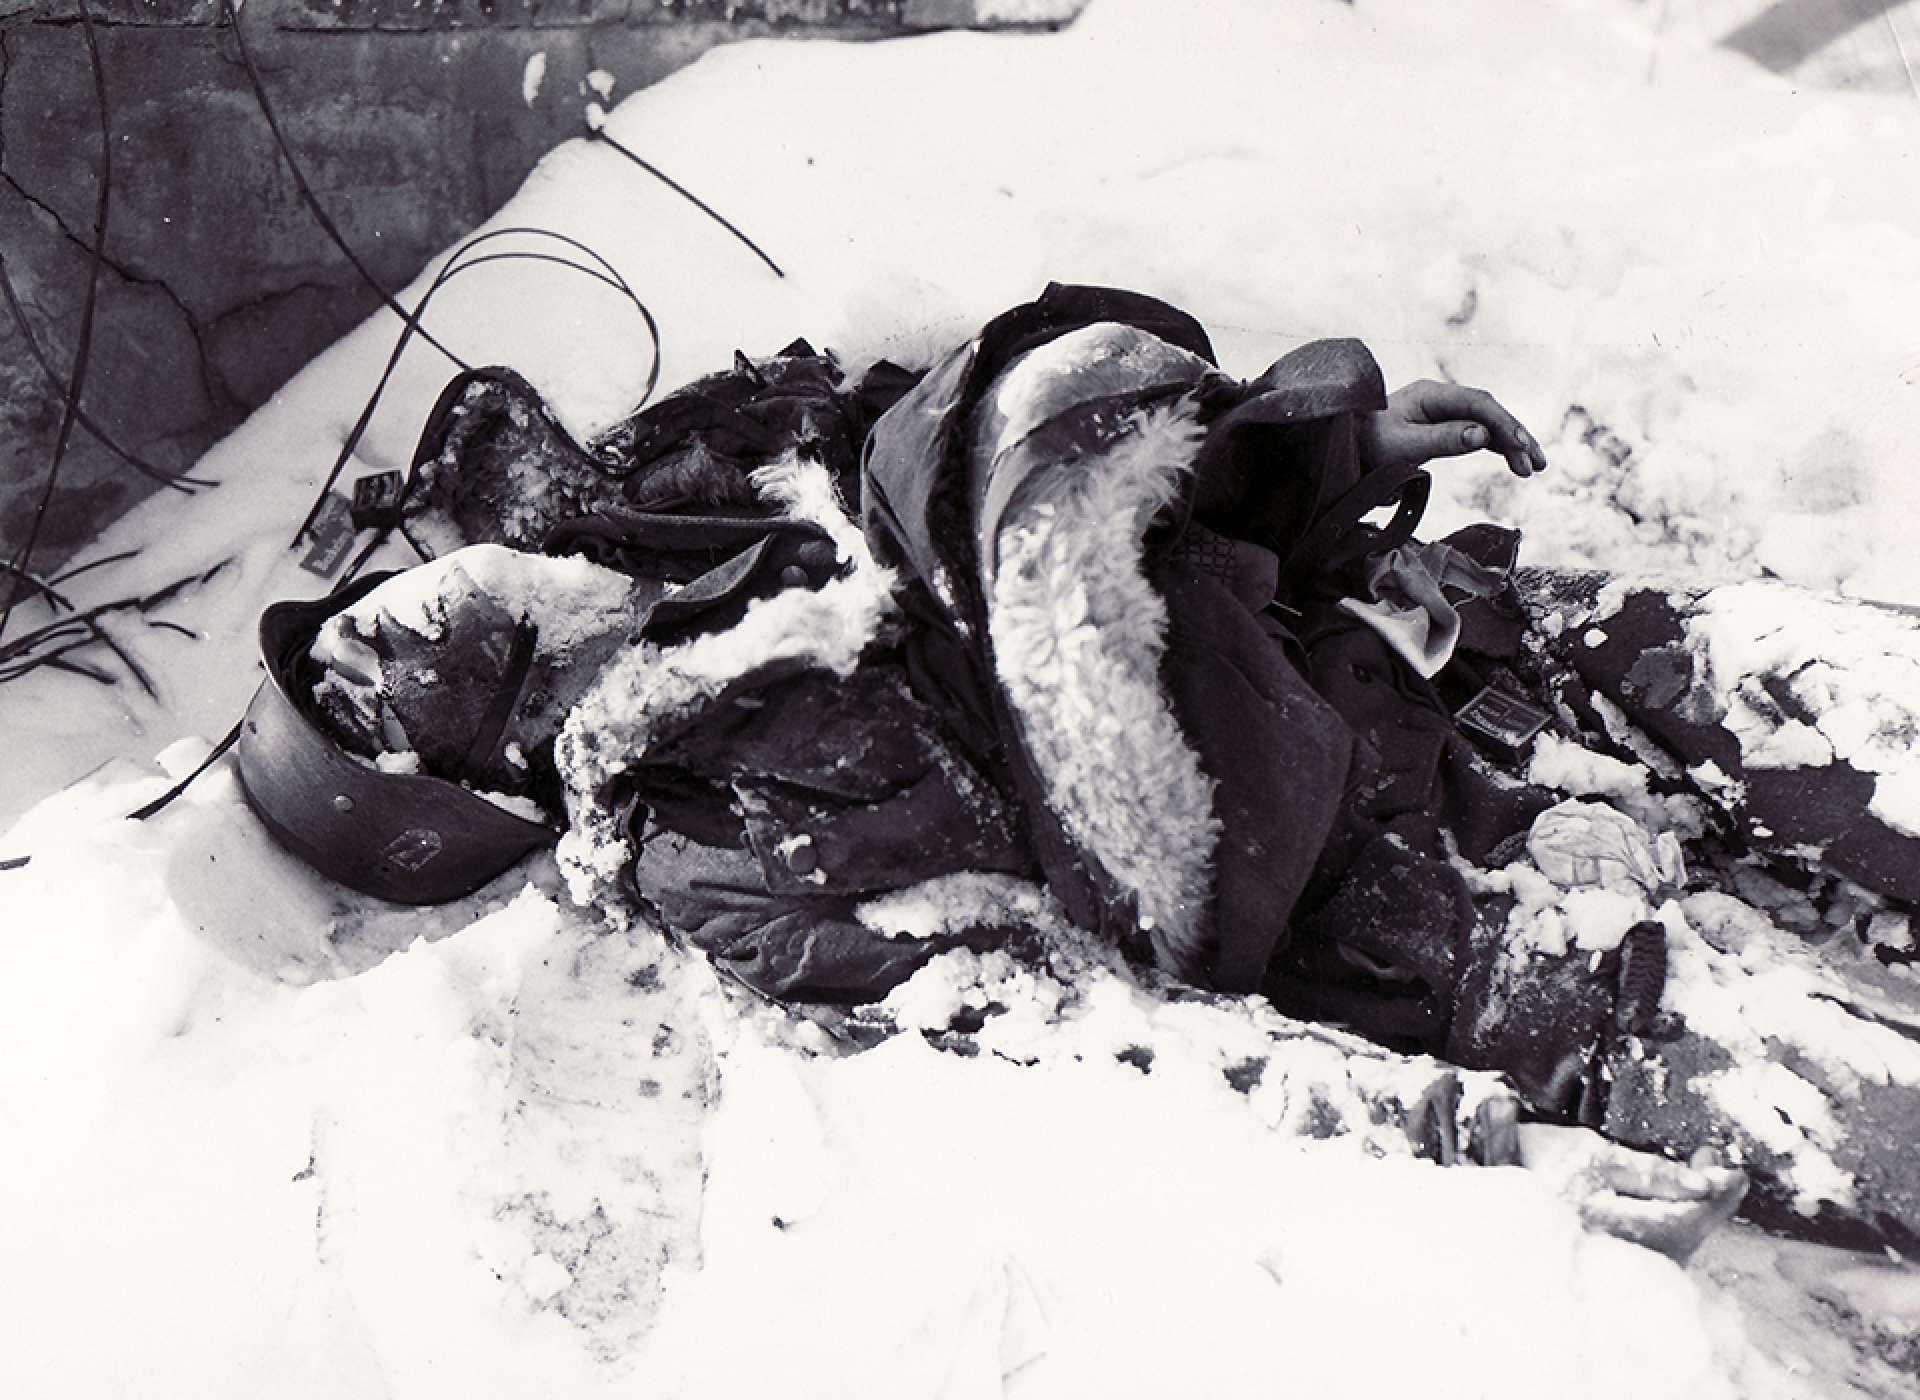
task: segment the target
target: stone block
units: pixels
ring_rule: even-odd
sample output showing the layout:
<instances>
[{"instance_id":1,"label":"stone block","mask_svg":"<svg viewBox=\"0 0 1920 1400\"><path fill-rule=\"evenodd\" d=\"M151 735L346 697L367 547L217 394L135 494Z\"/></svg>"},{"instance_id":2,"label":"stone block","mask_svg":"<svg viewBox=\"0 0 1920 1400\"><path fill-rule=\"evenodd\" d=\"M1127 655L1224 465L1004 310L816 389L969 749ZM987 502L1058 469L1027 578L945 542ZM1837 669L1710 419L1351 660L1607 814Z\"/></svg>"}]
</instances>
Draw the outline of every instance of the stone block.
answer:
<instances>
[{"instance_id":1,"label":"stone block","mask_svg":"<svg viewBox=\"0 0 1920 1400\"><path fill-rule=\"evenodd\" d=\"M583 131L589 72L611 71L624 97L735 38L804 31L865 40L950 24L1027 23L1030 7L1077 10L1083 0L403 0L247 0L239 20L288 144L345 239L383 287L403 287L429 259L509 199L542 153ZM86 410L127 447L178 469L378 303L302 201L247 78L223 0L87 0L105 70L113 121L112 210ZM42 337L67 373L93 236L100 139L88 49L72 0L0 0L0 247ZM52 451L60 404L8 325L0 324L0 381L9 440L0 449L0 559L15 554ZM152 487L79 431L62 472L61 498L39 559L55 561ZM546 76L529 101L524 76L538 54Z\"/></svg>"},{"instance_id":2,"label":"stone block","mask_svg":"<svg viewBox=\"0 0 1920 1400\"><path fill-rule=\"evenodd\" d=\"M91 418L123 447L164 471L184 470L215 438L214 409L202 371L198 341L188 317L163 289L129 280L109 266L102 269L97 296L94 336L83 402ZM0 556L13 560L25 538L49 468L65 399L25 344L10 315L0 316L0 496ZM0 186L0 248L6 248L6 270L41 353L62 385L70 377L89 264L86 253L54 230L51 218L11 190ZM76 427L70 438L56 494L36 548L36 570L56 563L153 487L133 471L86 429ZM18 255L20 248L35 249L39 257L31 261Z\"/></svg>"}]
</instances>

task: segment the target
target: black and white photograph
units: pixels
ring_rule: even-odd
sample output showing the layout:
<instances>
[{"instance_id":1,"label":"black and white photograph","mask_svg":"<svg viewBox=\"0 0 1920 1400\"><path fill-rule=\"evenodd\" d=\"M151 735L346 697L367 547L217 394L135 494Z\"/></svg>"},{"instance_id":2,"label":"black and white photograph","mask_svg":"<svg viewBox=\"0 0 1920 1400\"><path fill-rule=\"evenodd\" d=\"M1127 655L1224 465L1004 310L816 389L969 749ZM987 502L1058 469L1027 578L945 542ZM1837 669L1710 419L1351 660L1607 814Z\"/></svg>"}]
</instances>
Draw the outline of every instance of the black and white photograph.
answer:
<instances>
[{"instance_id":1,"label":"black and white photograph","mask_svg":"<svg viewBox=\"0 0 1920 1400\"><path fill-rule=\"evenodd\" d=\"M0 0L0 1369L8 1400L1178 1400L1920 1400L1920 0Z\"/></svg>"}]
</instances>

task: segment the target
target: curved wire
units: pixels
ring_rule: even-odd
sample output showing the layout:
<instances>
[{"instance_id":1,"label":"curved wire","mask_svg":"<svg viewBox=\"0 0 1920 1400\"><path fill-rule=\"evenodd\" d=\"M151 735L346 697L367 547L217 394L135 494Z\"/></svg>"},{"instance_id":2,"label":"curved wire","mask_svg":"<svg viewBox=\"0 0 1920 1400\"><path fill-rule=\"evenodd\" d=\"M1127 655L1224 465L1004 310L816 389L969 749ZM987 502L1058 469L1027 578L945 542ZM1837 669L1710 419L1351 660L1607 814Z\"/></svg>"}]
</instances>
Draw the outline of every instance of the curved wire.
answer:
<instances>
[{"instance_id":1,"label":"curved wire","mask_svg":"<svg viewBox=\"0 0 1920 1400\"><path fill-rule=\"evenodd\" d=\"M101 155L95 214L93 244L72 373L68 381L65 407L44 485L22 549L13 562L5 608L0 613L0 638L4 635L19 597L22 577L30 577L31 559L52 499L77 416L79 402L90 361L98 287L109 217L112 176L112 133L108 93L93 20L85 0L76 0L92 69L101 134Z\"/></svg>"},{"instance_id":2,"label":"curved wire","mask_svg":"<svg viewBox=\"0 0 1920 1400\"><path fill-rule=\"evenodd\" d=\"M77 423L122 462L165 487L191 494L194 487L209 487L217 485L215 481L193 477L186 472L169 472L142 459L123 447L76 403L75 414ZM65 399L69 387L53 367L39 343L4 265L4 257L0 255L0 297L5 301L26 348L57 397Z\"/></svg>"},{"instance_id":3,"label":"curved wire","mask_svg":"<svg viewBox=\"0 0 1920 1400\"><path fill-rule=\"evenodd\" d=\"M397 300L371 272L356 253L318 199L280 126L260 73L247 46L238 11L232 0L221 0L221 7L234 36L235 44L257 103L303 201L321 227L370 289L378 295L386 306L404 319L407 313ZM464 371L471 367L431 334L422 330L421 337L445 355Z\"/></svg>"},{"instance_id":4,"label":"curved wire","mask_svg":"<svg viewBox=\"0 0 1920 1400\"><path fill-rule=\"evenodd\" d=\"M458 246L410 313L383 371L293 538L296 546L311 527L369 425L405 349L435 295L459 273L488 262L515 260L545 261L568 267L615 287L631 301L644 320L651 342L651 361L647 381L637 403L644 405L657 385L661 369L661 340L657 323L650 310L615 267L590 246L567 235L534 226L514 226L484 232ZM542 236L570 246L598 262L605 273L582 267L556 255L523 251L490 254L476 259L467 256L475 249L492 240L512 236Z\"/></svg>"},{"instance_id":5,"label":"curved wire","mask_svg":"<svg viewBox=\"0 0 1920 1400\"><path fill-rule=\"evenodd\" d=\"M782 268L750 237L703 200L658 167L632 150L608 133L602 125L591 125L592 138L603 141L630 161L691 203L748 248L778 276L784 279L786 275Z\"/></svg>"}]
</instances>

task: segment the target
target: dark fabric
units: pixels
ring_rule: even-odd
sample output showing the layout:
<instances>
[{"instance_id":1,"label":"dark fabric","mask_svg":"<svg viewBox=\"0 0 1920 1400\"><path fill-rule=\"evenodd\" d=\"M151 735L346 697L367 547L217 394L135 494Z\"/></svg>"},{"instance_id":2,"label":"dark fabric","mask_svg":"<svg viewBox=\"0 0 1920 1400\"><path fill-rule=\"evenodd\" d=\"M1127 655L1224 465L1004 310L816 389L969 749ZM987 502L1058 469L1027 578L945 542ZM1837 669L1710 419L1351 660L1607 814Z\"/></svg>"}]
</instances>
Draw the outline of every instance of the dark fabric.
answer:
<instances>
[{"instance_id":1,"label":"dark fabric","mask_svg":"<svg viewBox=\"0 0 1920 1400\"><path fill-rule=\"evenodd\" d=\"M1266 992L1280 1009L1307 1019L1334 1021L1393 1048L1409 1052L1440 1053L1452 1023L1458 978L1475 911L1456 873L1435 852L1434 832L1415 818L1376 832L1345 868L1331 895L1296 922L1295 936L1270 968Z\"/></svg>"},{"instance_id":2,"label":"dark fabric","mask_svg":"<svg viewBox=\"0 0 1920 1400\"><path fill-rule=\"evenodd\" d=\"M557 523L544 535L542 552L553 555L580 555L630 575L683 583L695 580L767 538L790 534L825 543L824 532L814 525L757 516L638 512L610 508Z\"/></svg>"},{"instance_id":3,"label":"dark fabric","mask_svg":"<svg viewBox=\"0 0 1920 1400\"><path fill-rule=\"evenodd\" d=\"M737 354L732 368L697 380L604 433L594 444L599 454L619 460L620 506L633 511L674 511L711 503L751 503L754 496L745 478L751 470L795 450L827 467L844 493L853 490L863 441L871 421L869 407L885 400L884 390L869 398L844 392L839 364L798 340L776 355L756 360Z\"/></svg>"},{"instance_id":4,"label":"dark fabric","mask_svg":"<svg viewBox=\"0 0 1920 1400\"><path fill-rule=\"evenodd\" d=\"M1356 733L1360 744L1342 820L1325 864L1334 869L1376 831L1405 816L1419 814L1450 834L1467 860L1479 862L1499 843L1525 829L1555 798L1479 756L1454 723L1453 711L1486 684L1487 675L1518 654L1526 617L1510 582L1487 599L1451 598L1462 619L1462 632L1452 660L1432 682L1419 676L1362 620L1337 606L1323 578L1318 598L1308 603L1298 626L1312 683ZM1516 531L1477 525L1443 540L1489 567L1511 568L1518 539Z\"/></svg>"},{"instance_id":5,"label":"dark fabric","mask_svg":"<svg viewBox=\"0 0 1920 1400\"><path fill-rule=\"evenodd\" d=\"M1161 677L1181 730L1216 783L1214 807L1223 829L1215 860L1212 981L1220 991L1256 992L1337 817L1354 742L1350 731L1287 661L1259 620L1240 606L1222 582L1203 573L1162 566L1151 579L1167 602L1169 623Z\"/></svg>"},{"instance_id":6,"label":"dark fabric","mask_svg":"<svg viewBox=\"0 0 1920 1400\"><path fill-rule=\"evenodd\" d=\"M877 396L899 395L869 435L860 497L867 532L878 559L898 570L904 636L849 680L788 672L750 677L655 740L630 781L647 831L672 835L680 861L722 851L732 873L724 917L701 945L744 949L732 965L788 995L811 995L808 969L831 967L835 995L853 995L861 975L875 997L919 963L895 947L862 954L842 901L966 867L1040 873L1075 922L1129 944L1141 942L1131 902L1065 832L1028 760L991 669L979 559L998 516L1030 479L1083 457L1144 407L1190 392L1208 432L1186 492L1142 544L1150 577L1170 614L1161 682L1184 735L1212 779L1221 829L1211 902L1199 929L1208 953L1193 975L1231 992L1260 989L1297 913L1319 913L1291 972L1337 985L1351 979L1327 961L1344 940L1417 977L1418 1041L1445 1035L1464 894L1430 831L1415 855L1382 844L1343 889L1340 875L1399 819L1434 813L1474 775L1452 760L1453 724L1429 685L1409 676L1372 632L1343 614L1310 640L1311 681L1290 663L1285 631L1252 611L1178 546L1186 528L1259 545L1300 568L1302 546L1352 554L1381 540L1346 518L1367 487L1353 416L1385 404L1379 368L1358 342L1322 342L1295 352L1246 385L1217 374L1204 333L1185 315L1137 294L1053 285L1035 302L1006 313L920 378L884 375ZM1109 320L1136 327L1187 351L1125 394L1069 403L1005 451L974 455L970 438L980 397L1018 356L1081 327ZM689 636L725 626L770 579L768 536L656 607L647 629ZM657 851L635 873L673 923L708 928L697 890L661 890ZM637 457L662 446L637 434Z\"/></svg>"},{"instance_id":7,"label":"dark fabric","mask_svg":"<svg viewBox=\"0 0 1920 1400\"><path fill-rule=\"evenodd\" d=\"M1036 300L995 317L974 339L946 356L874 426L866 445L861 496L866 533L881 561L904 569L910 587L925 591L933 603L924 616L940 619L960 640L967 660L969 708L980 714L991 707L981 699L990 690L976 639L984 635L984 607L978 594L976 536L967 489L967 429L981 393L1011 360L1069 332L1103 321L1135 326L1212 364L1212 347L1195 319L1153 298L1121 290L1054 283Z\"/></svg>"},{"instance_id":8,"label":"dark fabric","mask_svg":"<svg viewBox=\"0 0 1920 1400\"><path fill-rule=\"evenodd\" d=\"M622 796L633 803L641 855L630 873L637 891L671 927L719 958L723 969L773 996L842 1001L873 1000L917 969L940 944L887 939L852 918L858 899L964 869L1030 875L1033 866L1004 800L944 737L935 715L909 693L897 661L878 654L846 679L788 662L752 673L657 735L622 783Z\"/></svg>"},{"instance_id":9,"label":"dark fabric","mask_svg":"<svg viewBox=\"0 0 1920 1400\"><path fill-rule=\"evenodd\" d=\"M1281 358L1249 384L1215 392L1224 411L1212 423L1197 465L1192 516L1220 534L1257 543L1279 555L1283 576L1301 572L1296 549L1312 527L1325 523L1328 510L1363 479L1353 415L1385 407L1384 380L1370 353L1356 340L1327 340L1308 344Z\"/></svg>"},{"instance_id":10,"label":"dark fabric","mask_svg":"<svg viewBox=\"0 0 1920 1400\"><path fill-rule=\"evenodd\" d=\"M932 717L905 689L898 667L878 660L844 680L812 670L771 669L732 689L654 743L629 779L640 851L631 875L640 897L729 974L776 998L852 1002L876 1000L946 947L988 947L1009 937L1007 929L960 929L944 939L889 939L853 918L861 898L965 869L1031 875L1031 861L999 796L946 743Z\"/></svg>"},{"instance_id":11,"label":"dark fabric","mask_svg":"<svg viewBox=\"0 0 1920 1400\"><path fill-rule=\"evenodd\" d=\"M1592 718L1595 732L1608 732L1593 704L1594 694L1610 701L1690 771L1712 763L1730 782L1702 794L1725 808L1744 839L1763 851L1791 852L1797 847L1818 847L1823 865L1870 889L1905 902L1920 902L1920 838L1883 820L1873 805L1877 778L1842 757L1810 767L1747 766L1740 740L1727 728L1720 690L1729 682L1708 676L1698 650L1688 644L1687 631L1699 594L1647 587L1628 591L1606 618L1599 638L1589 645L1587 628L1572 628L1549 644L1548 659L1569 702ZM1570 611L1589 601L1604 579L1598 575L1551 574L1534 572L1528 582L1543 597L1561 601ZM1756 675L1759 701L1784 719L1811 723L1818 719L1783 677ZM1912 625L1913 609L1861 600L1857 605Z\"/></svg>"},{"instance_id":12,"label":"dark fabric","mask_svg":"<svg viewBox=\"0 0 1920 1400\"><path fill-rule=\"evenodd\" d=\"M418 442L403 509L408 517L431 515L451 525L465 543L489 541L559 552L585 552L624 543L626 553L603 562L656 577L692 578L743 547L723 528L730 522L759 523L748 542L774 526L750 479L752 471L793 453L826 466L844 500L857 492L861 449L872 421L910 387L914 376L882 361L850 391L834 358L798 340L779 354L755 361L737 353L733 367L686 385L584 445L575 441L531 384L512 370L493 368L465 372L446 386ZM660 521L707 521L674 531ZM614 526L596 531L590 520L610 518Z\"/></svg>"},{"instance_id":13,"label":"dark fabric","mask_svg":"<svg viewBox=\"0 0 1920 1400\"><path fill-rule=\"evenodd\" d=\"M914 682L937 708L968 716L976 733L991 733L999 751L996 771L1015 793L1048 883L1076 922L1128 942L1135 938L1131 905L1063 832L1018 744L997 742L1018 732L1005 713L985 647L986 611L979 590L979 552L995 532L991 503L1012 501L1025 477L1077 456L1113 422L1180 391L1196 395L1208 432L1188 490L1146 546L1151 560L1173 554L1189 517L1228 538L1249 540L1284 554L1308 529L1318 508L1348 491L1360 478L1353 414L1384 406L1384 384L1371 355L1355 341L1320 342L1285 357L1254 382L1242 385L1208 369L1212 350L1191 318L1134 294L1055 285L1036 302L1005 314L940 363L874 429L868 448L862 498L867 532L879 558L902 571L906 610L936 625L912 643ZM1222 588L1155 565L1171 618L1163 685L1205 770L1216 779L1225 839L1217 856L1214 905L1206 919L1214 949L1201 974L1237 991L1257 988L1341 799L1351 739L1290 667L1275 640ZM993 461L992 481L972 481L968 434L979 399L1000 371L1027 350L1098 321L1115 321L1155 333L1205 362L1195 371L1121 397L1076 404Z\"/></svg>"},{"instance_id":14,"label":"dark fabric","mask_svg":"<svg viewBox=\"0 0 1920 1400\"><path fill-rule=\"evenodd\" d=\"M1504 956L1507 932L1504 918L1484 917L1471 926L1462 957L1451 1028L1439 1052L1463 1067L1497 1069L1509 1077L1533 1111L1545 1117L1568 1119L1604 1106L1604 1095L1593 1081L1616 1002L1620 965L1617 951L1606 953L1596 962L1592 954L1578 948L1559 958L1536 950L1523 961Z\"/></svg>"},{"instance_id":15,"label":"dark fabric","mask_svg":"<svg viewBox=\"0 0 1920 1400\"><path fill-rule=\"evenodd\" d=\"M1469 861L1484 861L1496 845L1522 831L1555 797L1490 769L1461 737L1436 686L1418 675L1364 622L1326 600L1311 607L1301 626L1313 690L1340 716L1354 736L1355 754L1347 785L1311 881L1296 910L1294 947L1274 967L1268 994L1294 1014L1336 1020L1397 1048L1444 1054L1462 1003L1483 995L1491 970L1481 965L1497 953L1497 934L1482 926L1463 876L1453 867L1447 842ZM1570 1043L1558 1034L1548 1037L1564 1053ZM1561 1030L1576 1037L1586 1032L1570 1025Z\"/></svg>"},{"instance_id":16,"label":"dark fabric","mask_svg":"<svg viewBox=\"0 0 1920 1400\"><path fill-rule=\"evenodd\" d=\"M1383 824L1403 814L1433 811L1436 805L1441 754L1456 735L1451 720L1429 684L1412 671L1372 628L1346 611L1327 606L1310 615L1301 635L1309 656L1309 675L1314 689L1346 721L1360 741L1361 749L1347 808L1356 821Z\"/></svg>"},{"instance_id":17,"label":"dark fabric","mask_svg":"<svg viewBox=\"0 0 1920 1400\"><path fill-rule=\"evenodd\" d=\"M735 848L707 846L672 832L654 832L645 841L630 873L638 891L668 926L714 958L717 968L760 992L776 998L852 1004L869 1001L912 975L938 952L961 945L983 947L1006 940L1009 931L989 929L966 930L938 938L885 938L853 918L853 902L842 896L775 894L762 885L759 865L751 853Z\"/></svg>"}]
</instances>

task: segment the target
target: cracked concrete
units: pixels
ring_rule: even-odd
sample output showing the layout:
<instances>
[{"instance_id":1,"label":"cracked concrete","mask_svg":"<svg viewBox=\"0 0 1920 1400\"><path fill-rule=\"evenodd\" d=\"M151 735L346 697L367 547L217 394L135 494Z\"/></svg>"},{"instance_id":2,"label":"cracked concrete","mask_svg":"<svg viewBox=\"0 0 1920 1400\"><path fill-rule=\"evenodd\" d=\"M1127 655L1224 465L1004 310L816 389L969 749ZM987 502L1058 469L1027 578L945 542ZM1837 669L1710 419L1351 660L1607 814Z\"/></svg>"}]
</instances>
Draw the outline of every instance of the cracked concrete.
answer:
<instances>
[{"instance_id":1,"label":"cracked concrete","mask_svg":"<svg viewBox=\"0 0 1920 1400\"><path fill-rule=\"evenodd\" d=\"M207 392L197 328L164 284L124 269L109 257L102 259L86 405L92 418L119 443L164 470L183 470L216 436L210 426L221 407ZM92 259L91 227L98 134L68 159L85 177L85 237L53 205L19 182L13 170L14 138L0 121L0 237L7 273L41 351L59 379L69 378ZM62 399L8 317L0 325L0 423L0 544L9 560L18 553L45 478L62 414ZM153 487L84 429L70 441L52 511L42 530L36 561L44 572ZM0 115L27 65L19 30L0 32Z\"/></svg>"},{"instance_id":2,"label":"cracked concrete","mask_svg":"<svg viewBox=\"0 0 1920 1400\"><path fill-rule=\"evenodd\" d=\"M102 274L127 285L152 291L170 303L199 347L197 358L201 368L202 389L217 411L234 407L231 396L220 392L218 384L206 383L205 368L209 362L207 340L198 320L162 277L141 274L123 263L114 255L110 222L107 244L100 257ZM83 263L78 284L82 299L93 253L93 242L67 225L55 210L20 186L4 166L4 154L0 152L0 184L36 212L63 236ZM46 336L35 335L44 351L48 345ZM76 307L71 316L76 328L79 312ZM0 74L0 94L4 94L4 76ZM61 372L62 380L71 376L69 371ZM96 330L98 334L99 312L96 308Z\"/></svg>"},{"instance_id":3,"label":"cracked concrete","mask_svg":"<svg viewBox=\"0 0 1920 1400\"><path fill-rule=\"evenodd\" d=\"M500 206L545 151L582 131L589 72L611 71L623 96L658 81L720 43L773 34L826 34L859 40L980 22L975 0L252 0L242 11L246 40L306 176L360 259L387 288L403 287L429 258ZM218 0L87 0L107 77L114 143L112 204L84 407L108 433L158 466L178 471L378 303L304 206L257 104ZM0 0L0 253L46 354L63 379L69 375L91 253L99 136L88 53L73 0ZM0 560L15 558L47 470L63 406L3 313L0 317ZM35 564L48 568L154 487L83 431L75 433ZM535 103L521 96L526 63L544 53L547 78ZM1063 19L1084 0L1061 0Z\"/></svg>"}]
</instances>

